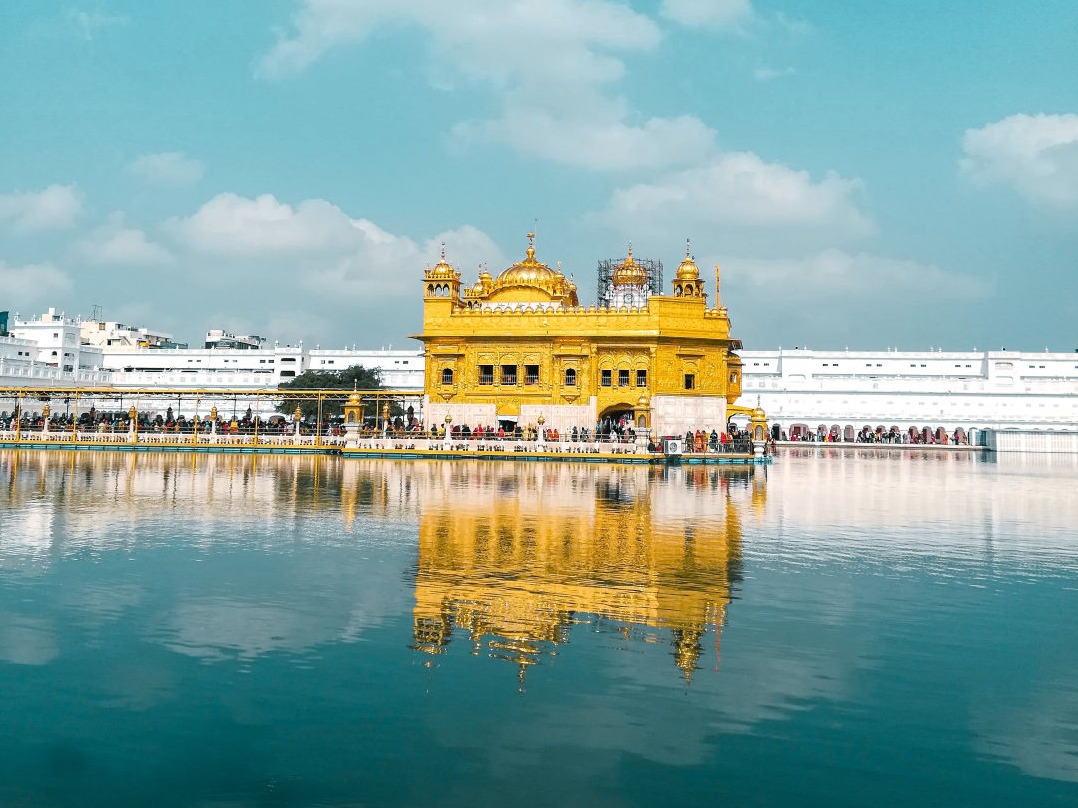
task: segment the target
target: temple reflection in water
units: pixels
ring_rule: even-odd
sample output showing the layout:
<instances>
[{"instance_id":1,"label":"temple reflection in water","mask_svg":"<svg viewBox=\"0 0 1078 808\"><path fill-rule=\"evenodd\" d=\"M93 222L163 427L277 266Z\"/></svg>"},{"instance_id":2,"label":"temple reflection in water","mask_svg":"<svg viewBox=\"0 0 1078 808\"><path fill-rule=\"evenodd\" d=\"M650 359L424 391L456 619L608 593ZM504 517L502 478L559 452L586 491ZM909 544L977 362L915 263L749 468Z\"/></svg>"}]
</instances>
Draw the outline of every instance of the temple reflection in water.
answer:
<instances>
[{"instance_id":1,"label":"temple reflection in water","mask_svg":"<svg viewBox=\"0 0 1078 808\"><path fill-rule=\"evenodd\" d=\"M707 632L714 631L715 655L726 609L740 576L741 516L731 489L752 487L752 502L762 508L765 496L764 471L703 468L596 467L585 470L555 464L523 467L441 465L425 467L433 473L421 502L415 616L415 649L433 655L448 651L456 629L468 636L470 650L517 664L521 673L569 640L574 624L613 621L624 638L661 642L665 633L673 648L673 660L688 680L698 666ZM654 476L682 476L685 485L655 483Z\"/></svg>"}]
</instances>

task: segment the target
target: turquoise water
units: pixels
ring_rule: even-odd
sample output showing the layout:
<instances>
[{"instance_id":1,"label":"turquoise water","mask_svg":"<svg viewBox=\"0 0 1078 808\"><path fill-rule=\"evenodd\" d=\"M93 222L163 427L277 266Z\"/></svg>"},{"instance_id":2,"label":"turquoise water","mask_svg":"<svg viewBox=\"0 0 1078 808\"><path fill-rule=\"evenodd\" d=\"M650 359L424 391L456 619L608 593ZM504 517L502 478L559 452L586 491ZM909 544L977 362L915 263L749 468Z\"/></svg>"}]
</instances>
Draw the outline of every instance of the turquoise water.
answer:
<instances>
[{"instance_id":1,"label":"turquoise water","mask_svg":"<svg viewBox=\"0 0 1078 808\"><path fill-rule=\"evenodd\" d=\"M1072 501L1075 458L1003 457L995 462L964 453L789 451L765 469L635 468L541 464L361 461L314 458L0 452L0 806L264 806L1007 805L1078 805L1078 505Z\"/></svg>"}]
</instances>

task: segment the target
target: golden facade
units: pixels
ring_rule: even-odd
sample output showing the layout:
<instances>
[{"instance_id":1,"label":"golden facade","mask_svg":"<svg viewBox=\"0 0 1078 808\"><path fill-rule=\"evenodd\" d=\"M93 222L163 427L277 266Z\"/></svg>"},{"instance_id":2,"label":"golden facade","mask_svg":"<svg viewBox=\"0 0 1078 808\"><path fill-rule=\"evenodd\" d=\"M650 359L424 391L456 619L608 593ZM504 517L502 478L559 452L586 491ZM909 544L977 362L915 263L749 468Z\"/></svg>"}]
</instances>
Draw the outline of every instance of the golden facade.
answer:
<instances>
[{"instance_id":1,"label":"golden facade","mask_svg":"<svg viewBox=\"0 0 1078 808\"><path fill-rule=\"evenodd\" d=\"M425 271L423 333L415 337L424 343L426 363L424 415L428 426L446 423L492 426L502 423L547 424L549 428L593 427L603 419L622 421L658 434L682 434L689 429L724 430L729 408L741 394L740 341L731 337L728 310L719 301L719 273L716 265L714 301L709 303L706 284L688 250L666 295L649 291L647 274L630 251L611 276L613 306L581 306L573 279L537 260L533 233L524 258L495 277L484 271L470 287L444 257Z\"/></svg>"}]
</instances>

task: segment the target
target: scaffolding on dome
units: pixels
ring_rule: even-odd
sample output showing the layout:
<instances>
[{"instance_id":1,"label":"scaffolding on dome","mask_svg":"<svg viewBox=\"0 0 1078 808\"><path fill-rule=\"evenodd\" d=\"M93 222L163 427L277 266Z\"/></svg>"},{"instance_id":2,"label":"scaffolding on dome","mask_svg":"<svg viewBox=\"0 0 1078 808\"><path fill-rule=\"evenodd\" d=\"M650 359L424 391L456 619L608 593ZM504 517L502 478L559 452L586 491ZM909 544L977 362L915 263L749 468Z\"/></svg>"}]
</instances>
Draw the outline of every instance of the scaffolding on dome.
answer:
<instances>
[{"instance_id":1,"label":"scaffolding on dome","mask_svg":"<svg viewBox=\"0 0 1078 808\"><path fill-rule=\"evenodd\" d=\"M598 262L597 277L597 306L614 308L613 273L627 260L623 258L601 260ZM649 295L663 295L663 269L662 262L658 260L636 258L634 263L643 269L647 275Z\"/></svg>"}]
</instances>

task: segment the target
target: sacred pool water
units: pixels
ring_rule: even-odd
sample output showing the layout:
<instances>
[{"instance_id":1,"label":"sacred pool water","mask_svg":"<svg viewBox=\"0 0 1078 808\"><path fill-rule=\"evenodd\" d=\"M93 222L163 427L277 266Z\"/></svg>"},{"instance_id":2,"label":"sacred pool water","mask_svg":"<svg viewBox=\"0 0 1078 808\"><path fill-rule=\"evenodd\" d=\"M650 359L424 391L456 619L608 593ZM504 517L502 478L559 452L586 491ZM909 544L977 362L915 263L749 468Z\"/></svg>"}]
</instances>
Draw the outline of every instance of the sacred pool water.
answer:
<instances>
[{"instance_id":1,"label":"sacred pool water","mask_svg":"<svg viewBox=\"0 0 1078 808\"><path fill-rule=\"evenodd\" d=\"M666 467L7 451L0 457L0 806L269 806L1020 805L1078 805L1078 510L1075 457L811 449L784 452L769 468Z\"/></svg>"}]
</instances>

